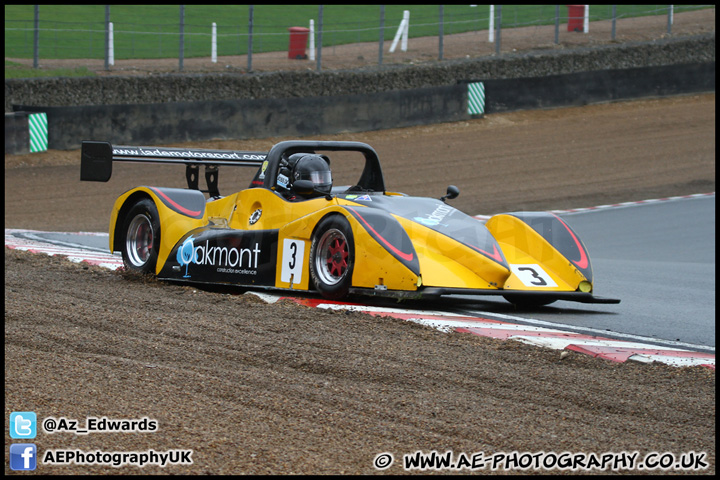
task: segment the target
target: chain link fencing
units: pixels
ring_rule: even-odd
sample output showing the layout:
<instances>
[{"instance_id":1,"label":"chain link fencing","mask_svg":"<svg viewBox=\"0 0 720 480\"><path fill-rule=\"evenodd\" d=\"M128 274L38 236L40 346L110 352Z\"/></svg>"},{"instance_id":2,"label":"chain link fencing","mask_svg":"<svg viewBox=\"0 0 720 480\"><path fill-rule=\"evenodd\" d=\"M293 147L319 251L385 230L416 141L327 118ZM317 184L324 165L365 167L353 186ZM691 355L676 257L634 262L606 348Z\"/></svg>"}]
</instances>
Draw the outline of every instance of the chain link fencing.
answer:
<instances>
[{"instance_id":1,"label":"chain link fencing","mask_svg":"<svg viewBox=\"0 0 720 480\"><path fill-rule=\"evenodd\" d=\"M632 5L580 5L490 6L486 5L412 6L286 6L301 9L281 18L273 13L280 6L134 6L62 6L68 9L78 9L59 18L49 18L48 6L27 6L16 14L6 6L5 27L5 60L42 69L83 66L100 74L160 72L253 72L287 70L326 70L422 63L443 60L484 57L656 39L715 32L715 9L713 5L676 6Z\"/></svg>"}]
</instances>

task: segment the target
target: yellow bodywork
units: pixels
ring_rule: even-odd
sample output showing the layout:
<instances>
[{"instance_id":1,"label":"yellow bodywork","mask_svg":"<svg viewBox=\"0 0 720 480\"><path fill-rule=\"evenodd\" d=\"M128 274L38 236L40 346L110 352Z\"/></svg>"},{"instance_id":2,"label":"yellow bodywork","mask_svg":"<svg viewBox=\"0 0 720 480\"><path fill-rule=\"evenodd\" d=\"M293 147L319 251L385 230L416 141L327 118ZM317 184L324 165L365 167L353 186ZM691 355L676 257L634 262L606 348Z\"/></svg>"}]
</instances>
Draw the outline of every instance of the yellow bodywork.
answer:
<instances>
[{"instance_id":1,"label":"yellow bodywork","mask_svg":"<svg viewBox=\"0 0 720 480\"><path fill-rule=\"evenodd\" d=\"M336 198L328 200L323 197L299 202L289 202L270 190L259 188L250 189L207 203L204 218L196 219L181 215L165 206L155 193L147 187L138 187L120 196L115 203L111 216L110 229L110 251L120 250L119 243L115 242L116 231L121 228L124 220L121 215L127 204L134 204L139 195L151 198L157 207L161 226L161 241L156 269L156 274L162 270L168 257L182 237L192 230L212 224L220 228L249 231L258 230L279 230L275 282L275 287L280 288L307 290L311 288L308 275L312 237L316 225L327 215L336 214L343 215L349 222L353 231L355 248L355 264L353 272L352 286L362 288L374 288L380 284L391 290L413 291L418 288L419 278L376 243L359 223L340 205L352 205L358 207L355 203ZM281 277L283 243L287 238L304 243L302 263L304 273L299 282L282 282ZM255 223L251 223L254 212L262 212Z\"/></svg>"},{"instance_id":2,"label":"yellow bodywork","mask_svg":"<svg viewBox=\"0 0 720 480\"><path fill-rule=\"evenodd\" d=\"M529 226L515 216L504 214L499 214L489 219L486 226L498 242L509 264L514 265L535 265L529 268L540 269L549 276L556 285L535 285L541 280L527 281L533 276L527 277L525 281L521 280L515 272L511 272L503 284L503 288L508 290L559 291L573 291L577 290L581 282L587 282L585 276L555 248ZM545 283L550 283L546 278Z\"/></svg>"},{"instance_id":3,"label":"yellow bodywork","mask_svg":"<svg viewBox=\"0 0 720 480\"><path fill-rule=\"evenodd\" d=\"M462 244L423 225L404 218L396 217L410 237L418 255L422 277L423 285L430 286L452 288L487 289L496 289L501 287L509 274L509 270L502 265L476 252L469 247Z\"/></svg>"},{"instance_id":4,"label":"yellow bodywork","mask_svg":"<svg viewBox=\"0 0 720 480\"><path fill-rule=\"evenodd\" d=\"M197 219L179 214L165 205L151 188L139 187L120 195L113 208L110 225L110 250L120 250L121 239L116 239L116 234L122 227L128 207L143 197L151 198L157 207L161 228L161 238L156 273L160 272L179 241L192 230L206 227L245 231L278 230L275 288L311 290L309 267L314 229L326 215L343 215L350 224L354 235L355 258L352 286L356 288L379 288L412 292L423 286L465 289L499 289L521 291L577 291L581 282L588 282L580 271L541 236L521 220L511 215L495 215L485 225L496 240L510 268L441 233L419 223L393 215L410 237L419 261L420 276L413 272L378 243L343 205L351 206L358 211L368 207L335 196L330 200L323 197L297 202L289 202L273 191L262 188L247 189L226 197L205 203L205 216ZM302 244L302 274L287 281L280 280L285 239Z\"/></svg>"},{"instance_id":5,"label":"yellow bodywork","mask_svg":"<svg viewBox=\"0 0 720 480\"><path fill-rule=\"evenodd\" d=\"M180 215L169 208L163 203L153 190L147 187L137 187L123 194L116 200L111 214L109 232L110 251L120 250L121 239L116 240L116 232L122 228L127 207L132 205L142 197L148 197L152 199L158 211L161 228L161 243L158 254L158 259L156 267L156 273L160 272L173 248L183 235L192 230L208 224L209 208L204 218L197 219ZM212 209L220 212L227 209L227 204L234 195L223 199Z\"/></svg>"}]
</instances>

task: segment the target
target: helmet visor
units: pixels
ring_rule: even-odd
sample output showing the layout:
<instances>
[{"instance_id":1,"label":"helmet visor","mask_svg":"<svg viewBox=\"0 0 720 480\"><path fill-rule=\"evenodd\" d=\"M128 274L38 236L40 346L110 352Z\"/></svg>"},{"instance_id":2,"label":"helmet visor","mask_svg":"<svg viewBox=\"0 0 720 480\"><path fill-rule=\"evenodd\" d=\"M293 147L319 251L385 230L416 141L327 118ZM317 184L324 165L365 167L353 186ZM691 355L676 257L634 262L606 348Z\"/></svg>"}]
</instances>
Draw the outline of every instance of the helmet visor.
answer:
<instances>
[{"instance_id":1,"label":"helmet visor","mask_svg":"<svg viewBox=\"0 0 720 480\"><path fill-rule=\"evenodd\" d=\"M322 170L320 171L315 171L304 173L300 173L298 179L303 180L310 180L316 187L329 186L332 184L332 178L331 171L327 170Z\"/></svg>"}]
</instances>

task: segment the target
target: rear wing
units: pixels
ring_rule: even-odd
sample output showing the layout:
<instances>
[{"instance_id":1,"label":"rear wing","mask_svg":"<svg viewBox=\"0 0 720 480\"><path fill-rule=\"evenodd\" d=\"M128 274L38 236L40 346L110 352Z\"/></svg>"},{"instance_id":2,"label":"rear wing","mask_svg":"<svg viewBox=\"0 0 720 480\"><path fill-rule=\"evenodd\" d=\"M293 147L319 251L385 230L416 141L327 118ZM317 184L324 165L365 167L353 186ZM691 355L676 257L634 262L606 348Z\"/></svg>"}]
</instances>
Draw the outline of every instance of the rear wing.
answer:
<instances>
[{"instance_id":1,"label":"rear wing","mask_svg":"<svg viewBox=\"0 0 720 480\"><path fill-rule=\"evenodd\" d=\"M185 164L188 188L198 190L199 170L200 165L205 165L205 174L208 190L200 190L208 193L212 196L218 196L218 165L261 167L267 156L267 152L257 152L157 147L127 146L114 146L107 142L83 141L81 152L81 181L93 181L106 182L111 178L113 161L165 164Z\"/></svg>"}]
</instances>

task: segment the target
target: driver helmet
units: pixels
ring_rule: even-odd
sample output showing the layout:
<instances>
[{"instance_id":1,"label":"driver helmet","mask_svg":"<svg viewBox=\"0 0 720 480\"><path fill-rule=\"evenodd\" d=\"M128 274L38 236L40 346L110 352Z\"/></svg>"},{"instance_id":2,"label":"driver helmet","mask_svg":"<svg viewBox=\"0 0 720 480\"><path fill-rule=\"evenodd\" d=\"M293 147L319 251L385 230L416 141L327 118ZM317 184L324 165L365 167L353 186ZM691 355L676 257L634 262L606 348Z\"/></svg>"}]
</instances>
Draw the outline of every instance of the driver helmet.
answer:
<instances>
[{"instance_id":1,"label":"driver helmet","mask_svg":"<svg viewBox=\"0 0 720 480\"><path fill-rule=\"evenodd\" d=\"M294 154L289 157L290 164L293 165L291 173L291 184L298 180L310 180L314 185L316 190L325 194L329 194L332 186L332 177L329 158L325 155L297 153L299 154Z\"/></svg>"}]
</instances>

